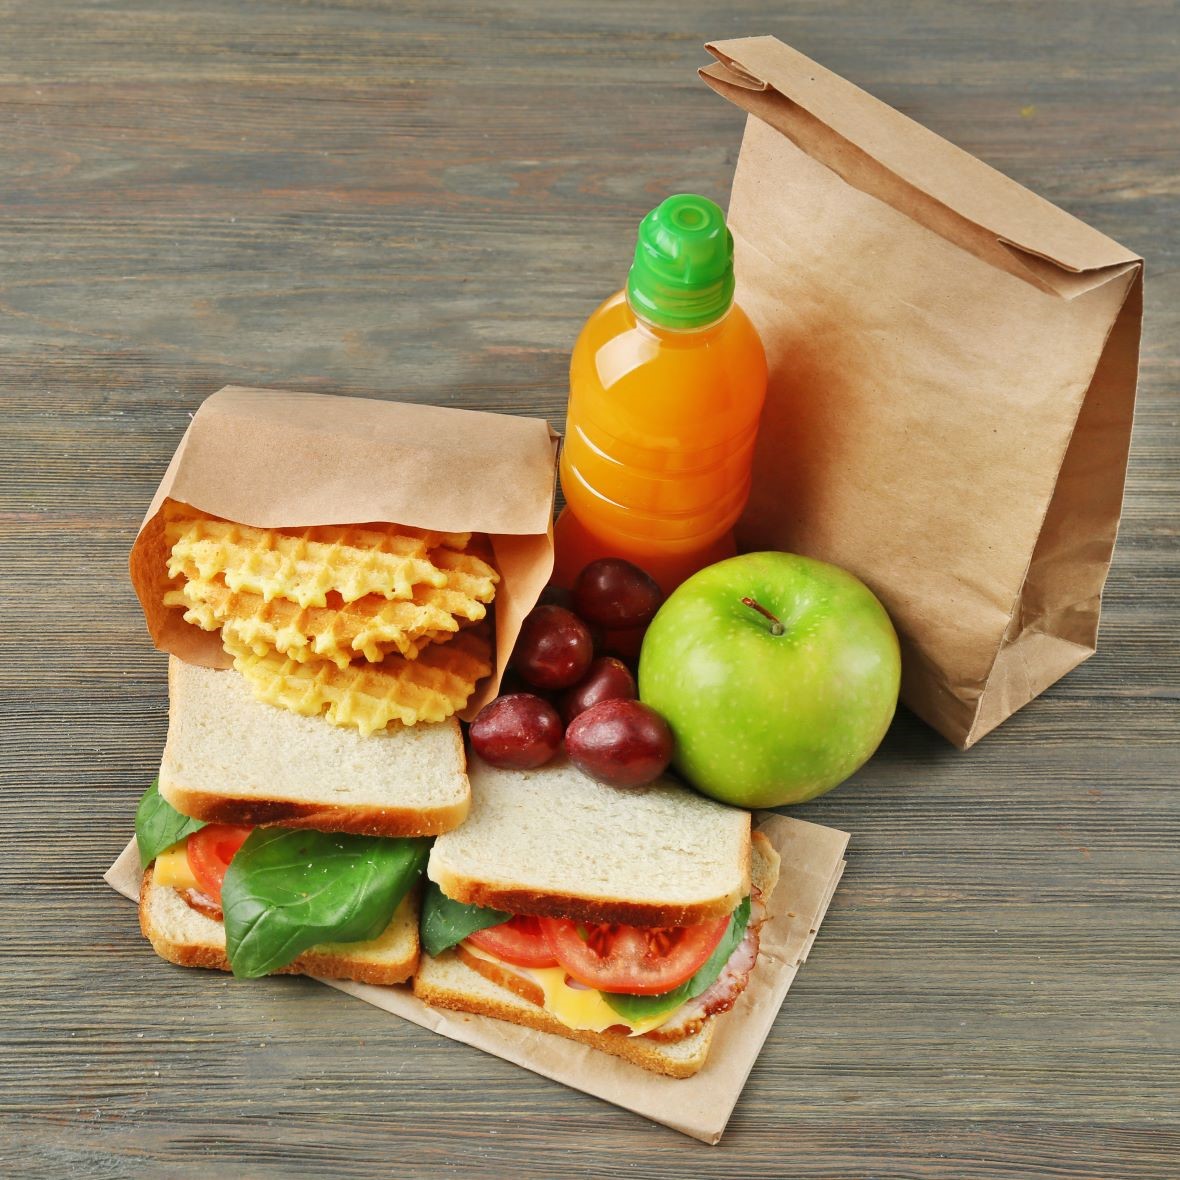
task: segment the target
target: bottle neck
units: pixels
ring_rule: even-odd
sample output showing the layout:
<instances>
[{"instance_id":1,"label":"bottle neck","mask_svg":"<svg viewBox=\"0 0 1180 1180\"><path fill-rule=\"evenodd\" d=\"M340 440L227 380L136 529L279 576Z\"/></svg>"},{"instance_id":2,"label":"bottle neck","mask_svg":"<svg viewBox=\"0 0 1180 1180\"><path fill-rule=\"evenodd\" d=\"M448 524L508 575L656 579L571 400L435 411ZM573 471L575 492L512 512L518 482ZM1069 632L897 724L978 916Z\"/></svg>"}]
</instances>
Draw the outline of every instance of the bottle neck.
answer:
<instances>
[{"instance_id":1,"label":"bottle neck","mask_svg":"<svg viewBox=\"0 0 1180 1180\"><path fill-rule=\"evenodd\" d=\"M646 317L635 307L625 288L622 293L629 309L638 327L659 338L683 340L698 339L717 331L733 310L734 303L730 303L720 316L706 324L687 328L670 327L666 325L655 323Z\"/></svg>"}]
</instances>

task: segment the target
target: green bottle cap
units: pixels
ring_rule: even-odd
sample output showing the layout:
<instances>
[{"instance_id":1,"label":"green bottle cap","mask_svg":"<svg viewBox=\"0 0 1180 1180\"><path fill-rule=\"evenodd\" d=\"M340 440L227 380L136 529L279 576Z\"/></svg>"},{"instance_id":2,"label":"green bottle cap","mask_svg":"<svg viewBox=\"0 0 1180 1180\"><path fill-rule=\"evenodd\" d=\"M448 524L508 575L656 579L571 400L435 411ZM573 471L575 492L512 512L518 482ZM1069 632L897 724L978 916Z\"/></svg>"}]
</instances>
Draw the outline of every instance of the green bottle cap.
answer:
<instances>
[{"instance_id":1,"label":"green bottle cap","mask_svg":"<svg viewBox=\"0 0 1180 1180\"><path fill-rule=\"evenodd\" d=\"M634 261L628 275L627 298L637 316L658 326L686 330L702 327L721 318L732 304L734 292L733 241L720 207L707 198L690 194L677 194L666 199L644 218L640 225Z\"/></svg>"}]
</instances>

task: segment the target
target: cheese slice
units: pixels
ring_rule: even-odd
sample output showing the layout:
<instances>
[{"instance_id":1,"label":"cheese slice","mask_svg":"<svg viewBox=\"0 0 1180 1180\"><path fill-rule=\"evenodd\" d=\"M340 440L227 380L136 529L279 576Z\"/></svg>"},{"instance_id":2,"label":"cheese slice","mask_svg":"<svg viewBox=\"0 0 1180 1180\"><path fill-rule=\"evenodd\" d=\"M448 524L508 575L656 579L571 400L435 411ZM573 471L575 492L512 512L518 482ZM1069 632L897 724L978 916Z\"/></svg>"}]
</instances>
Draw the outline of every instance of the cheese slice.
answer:
<instances>
[{"instance_id":1,"label":"cheese slice","mask_svg":"<svg viewBox=\"0 0 1180 1180\"><path fill-rule=\"evenodd\" d=\"M506 968L532 981L542 989L545 999L543 1008L563 1024L572 1029L602 1032L609 1028L626 1028L628 1036L639 1036L667 1022L675 1013L669 1012L634 1023L629 1022L609 1005L598 990L571 986L566 980L566 972L561 967L545 968L527 968L508 963L465 941L462 945L469 954L493 963L502 969Z\"/></svg>"},{"instance_id":2,"label":"cheese slice","mask_svg":"<svg viewBox=\"0 0 1180 1180\"><path fill-rule=\"evenodd\" d=\"M154 862L153 881L156 886L200 890L200 886L191 870L187 859L185 838L158 854Z\"/></svg>"}]
</instances>

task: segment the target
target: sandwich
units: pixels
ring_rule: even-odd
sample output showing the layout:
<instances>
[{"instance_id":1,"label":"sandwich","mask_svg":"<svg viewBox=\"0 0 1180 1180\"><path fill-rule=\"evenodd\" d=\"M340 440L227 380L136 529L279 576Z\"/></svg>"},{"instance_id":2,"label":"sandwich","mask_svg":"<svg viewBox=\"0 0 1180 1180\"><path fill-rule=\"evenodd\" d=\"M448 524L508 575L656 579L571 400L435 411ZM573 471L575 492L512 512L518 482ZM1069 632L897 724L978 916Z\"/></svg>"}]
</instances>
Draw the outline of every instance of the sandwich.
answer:
<instances>
[{"instance_id":1,"label":"sandwich","mask_svg":"<svg viewBox=\"0 0 1180 1180\"><path fill-rule=\"evenodd\" d=\"M135 827L143 871L140 899L140 927L158 954L174 963L231 970L238 976L300 973L386 984L405 981L418 964L417 895L431 837L463 822L471 799L457 713L492 666L490 634L483 620L498 580L484 539L379 524L271 530L235 524L172 502L166 508L169 580L163 603L177 612L179 625L217 631L234 668L216 671L169 657L169 731L158 778L140 802Z\"/></svg>"},{"instance_id":2,"label":"sandwich","mask_svg":"<svg viewBox=\"0 0 1180 1180\"><path fill-rule=\"evenodd\" d=\"M432 835L463 822L471 796L457 720L398 727L366 736L257 701L239 672L201 668L169 657L169 730L158 777L137 810L136 831L144 872L140 897L141 929L159 955L176 964L233 970L239 977L291 972L380 983L402 982L414 971L418 956L416 889Z\"/></svg>"},{"instance_id":3,"label":"sandwich","mask_svg":"<svg viewBox=\"0 0 1180 1180\"><path fill-rule=\"evenodd\" d=\"M488 1016L579 1041L657 1073L687 1078L704 1066L718 1017L734 1006L756 968L760 937L780 862L768 840L752 831L749 813L706 800L668 779L631 792L609 787L560 762L532 771L496 770L474 759L469 769L474 799L465 824L433 841L420 917L424 953L412 983L415 995L429 1005Z\"/></svg>"}]
</instances>

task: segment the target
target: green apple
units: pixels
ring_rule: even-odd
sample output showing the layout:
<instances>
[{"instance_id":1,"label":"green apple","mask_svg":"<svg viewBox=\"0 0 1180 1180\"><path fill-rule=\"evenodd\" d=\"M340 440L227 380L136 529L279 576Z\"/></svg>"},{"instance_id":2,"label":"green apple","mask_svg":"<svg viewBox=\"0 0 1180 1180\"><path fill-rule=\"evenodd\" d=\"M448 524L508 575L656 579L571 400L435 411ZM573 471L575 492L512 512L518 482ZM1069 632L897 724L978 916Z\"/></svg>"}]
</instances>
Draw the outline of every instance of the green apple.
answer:
<instances>
[{"instance_id":1,"label":"green apple","mask_svg":"<svg viewBox=\"0 0 1180 1180\"><path fill-rule=\"evenodd\" d=\"M722 561L695 574L672 593L651 622L642 645L638 674L639 698L666 717L676 739L675 767L703 794L742 807L773 807L801 802L834 788L860 767L876 750L895 712L900 682L900 657L897 637L888 615L873 593L852 574L818 560L780 552L756 552Z\"/></svg>"}]
</instances>

